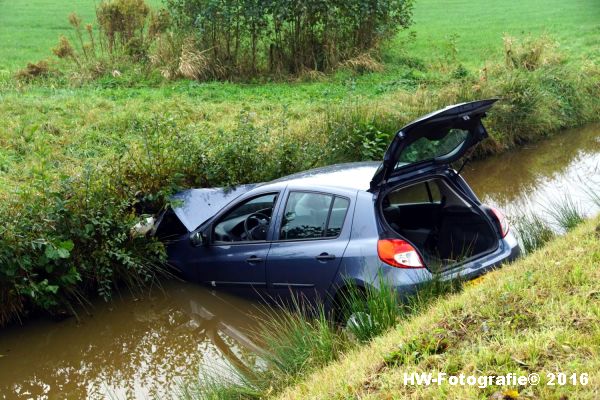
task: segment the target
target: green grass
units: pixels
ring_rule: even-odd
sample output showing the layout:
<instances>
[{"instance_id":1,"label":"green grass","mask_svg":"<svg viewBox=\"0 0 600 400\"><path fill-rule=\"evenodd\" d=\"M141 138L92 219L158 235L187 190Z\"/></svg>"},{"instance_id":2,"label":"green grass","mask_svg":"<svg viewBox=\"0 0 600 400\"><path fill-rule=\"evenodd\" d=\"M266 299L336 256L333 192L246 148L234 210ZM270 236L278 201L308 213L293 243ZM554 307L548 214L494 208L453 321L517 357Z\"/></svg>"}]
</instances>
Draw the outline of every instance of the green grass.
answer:
<instances>
[{"instance_id":1,"label":"green grass","mask_svg":"<svg viewBox=\"0 0 600 400\"><path fill-rule=\"evenodd\" d=\"M17 1L0 0L0 50L0 76L23 67L28 62L35 62L41 59L45 59L51 55L51 48L56 45L61 34L70 34L70 28L67 18L71 12L75 12L88 22L92 22L95 15L95 5L100 1L90 0L61 0L57 1L47 0ZM148 4L161 5L160 0L148 0Z\"/></svg>"},{"instance_id":2,"label":"green grass","mask_svg":"<svg viewBox=\"0 0 600 400\"><path fill-rule=\"evenodd\" d=\"M530 253L541 247L555 236L555 233L541 217L537 215L529 213L523 215L517 216L513 224L522 242L522 246L526 253Z\"/></svg>"},{"instance_id":3,"label":"green grass","mask_svg":"<svg viewBox=\"0 0 600 400\"><path fill-rule=\"evenodd\" d=\"M563 48L585 59L598 59L600 55L600 3L594 0L576 0L572 1L552 0L522 0L488 1L450 0L441 1L431 0L416 0L414 14L415 27L409 30L416 32L417 40L408 46L407 53L429 61L439 61L441 52L454 53L459 61L471 67L480 68L482 62L495 55L500 56L499 50L503 47L500 38L506 34L517 37L529 35L536 36L547 34L559 41ZM398 38L406 37L406 32Z\"/></svg>"},{"instance_id":4,"label":"green grass","mask_svg":"<svg viewBox=\"0 0 600 400\"><path fill-rule=\"evenodd\" d=\"M2 44L0 52L0 71L13 71L24 66L25 63L47 58L51 53L50 49L57 43L58 36L69 30L69 25L67 19L69 13L76 12L89 21L94 15L94 0L86 0L53 1L49 0L19 1L1 0L0 5L1 10L0 17L0 40Z\"/></svg>"},{"instance_id":5,"label":"green grass","mask_svg":"<svg viewBox=\"0 0 600 400\"><path fill-rule=\"evenodd\" d=\"M554 202L549 205L546 210L550 217L557 223L559 227L565 231L571 230L581 223L585 219L584 214L579 204L574 201L571 197L567 195L564 198Z\"/></svg>"},{"instance_id":6,"label":"green grass","mask_svg":"<svg viewBox=\"0 0 600 400\"><path fill-rule=\"evenodd\" d=\"M406 311L400 302L397 292L387 284L381 275L378 277L377 288L370 286L361 291L351 282L346 283L349 290L344 290L340 296L341 300L339 306L342 311L343 309L342 317L350 334L359 341L364 343L381 334L389 329L396 324L398 319L406 314Z\"/></svg>"},{"instance_id":7,"label":"green grass","mask_svg":"<svg viewBox=\"0 0 600 400\"><path fill-rule=\"evenodd\" d=\"M414 398L440 399L453 398L489 398L497 391L518 390L520 398L564 398L593 399L597 397L600 366L600 305L598 301L600 271L599 218L594 218L550 243L529 256L489 274L477 285L467 287L460 293L439 299L417 316L399 324L396 328L364 347L358 348L339 361L319 370L278 397L282 399L337 399L358 398L369 399ZM541 383L536 386L487 387L438 385L420 386L403 385L403 372L439 372L451 375L495 375L540 373ZM547 373L589 373L589 385L547 386Z\"/></svg>"}]
</instances>

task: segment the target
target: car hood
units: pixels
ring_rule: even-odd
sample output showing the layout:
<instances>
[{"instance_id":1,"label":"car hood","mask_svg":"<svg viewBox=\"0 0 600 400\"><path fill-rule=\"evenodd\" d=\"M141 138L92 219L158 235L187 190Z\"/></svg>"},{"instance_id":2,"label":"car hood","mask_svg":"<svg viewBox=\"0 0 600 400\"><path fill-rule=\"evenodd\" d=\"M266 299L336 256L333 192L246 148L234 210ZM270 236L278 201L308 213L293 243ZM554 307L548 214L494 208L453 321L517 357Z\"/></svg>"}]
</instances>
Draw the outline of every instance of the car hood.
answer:
<instances>
[{"instance_id":1,"label":"car hood","mask_svg":"<svg viewBox=\"0 0 600 400\"><path fill-rule=\"evenodd\" d=\"M175 194L172 199L173 203L173 211L186 228L191 232L210 219L234 199L254 188L260 184L248 184L225 188L217 188L191 189Z\"/></svg>"}]
</instances>

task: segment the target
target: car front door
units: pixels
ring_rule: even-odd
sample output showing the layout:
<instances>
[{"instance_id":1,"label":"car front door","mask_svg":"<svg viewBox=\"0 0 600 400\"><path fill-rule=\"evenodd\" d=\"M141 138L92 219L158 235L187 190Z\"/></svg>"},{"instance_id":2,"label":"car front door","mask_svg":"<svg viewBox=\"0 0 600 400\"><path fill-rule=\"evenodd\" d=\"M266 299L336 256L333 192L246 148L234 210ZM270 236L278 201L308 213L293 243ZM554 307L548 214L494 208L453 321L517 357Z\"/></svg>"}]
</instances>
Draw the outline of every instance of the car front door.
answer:
<instances>
[{"instance_id":1,"label":"car front door","mask_svg":"<svg viewBox=\"0 0 600 400\"><path fill-rule=\"evenodd\" d=\"M266 287L266 261L270 245L271 225L271 217L277 204L279 193L262 194L241 200L213 222L210 227L209 245L198 247L197 277L199 281L214 287L224 288L242 295L252 294Z\"/></svg>"},{"instance_id":2,"label":"car front door","mask_svg":"<svg viewBox=\"0 0 600 400\"><path fill-rule=\"evenodd\" d=\"M280 298L287 298L292 294L312 300L317 296L323 298L337 272L349 241L352 215L353 196L325 192L290 190L280 208L281 212L276 225L277 229L267 260L267 278L271 294Z\"/></svg>"}]
</instances>

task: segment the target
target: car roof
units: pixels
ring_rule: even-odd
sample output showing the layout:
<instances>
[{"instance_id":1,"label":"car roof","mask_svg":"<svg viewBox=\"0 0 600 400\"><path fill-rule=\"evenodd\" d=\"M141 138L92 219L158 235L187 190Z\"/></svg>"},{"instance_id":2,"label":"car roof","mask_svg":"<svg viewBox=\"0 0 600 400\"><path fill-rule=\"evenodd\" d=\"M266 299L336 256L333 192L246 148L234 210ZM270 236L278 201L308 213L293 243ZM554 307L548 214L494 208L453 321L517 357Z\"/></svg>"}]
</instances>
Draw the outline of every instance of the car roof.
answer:
<instances>
[{"instance_id":1,"label":"car roof","mask_svg":"<svg viewBox=\"0 0 600 400\"><path fill-rule=\"evenodd\" d=\"M342 188L365 191L369 189L371 179L381 162L369 162L360 162L337 164L305 171L290 175L268 182L261 186L262 190L270 186L291 185L298 185Z\"/></svg>"}]
</instances>

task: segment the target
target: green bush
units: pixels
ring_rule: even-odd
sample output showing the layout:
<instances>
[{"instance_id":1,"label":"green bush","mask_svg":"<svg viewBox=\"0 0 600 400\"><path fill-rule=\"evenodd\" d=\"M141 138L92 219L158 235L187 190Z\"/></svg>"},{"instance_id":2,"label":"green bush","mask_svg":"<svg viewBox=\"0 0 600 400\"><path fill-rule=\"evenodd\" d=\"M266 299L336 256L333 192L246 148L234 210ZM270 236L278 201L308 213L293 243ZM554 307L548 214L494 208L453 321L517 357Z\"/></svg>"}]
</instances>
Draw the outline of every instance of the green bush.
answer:
<instances>
[{"instance_id":1,"label":"green bush","mask_svg":"<svg viewBox=\"0 0 600 400\"><path fill-rule=\"evenodd\" d=\"M85 168L82 174L70 177L62 177L58 184L41 175L32 179L28 190L23 190L6 202L0 210L4 223L0 235L0 296L3 300L0 310L0 326L16 317L19 312L39 309L51 312L75 311L75 304L86 304L91 290L106 300L110 299L115 285L124 283L132 290L137 290L155 282L158 277L168 274L163 244L151 239L131 237L130 228L140 220L139 204L149 205L155 211L166 204L171 193L179 188L184 181L182 172L187 172L185 184L192 184L193 153L184 151L188 140L178 141L171 123L161 121L153 121L148 123L134 122L131 129L142 131L140 142L132 145L123 157Z\"/></svg>"},{"instance_id":2,"label":"green bush","mask_svg":"<svg viewBox=\"0 0 600 400\"><path fill-rule=\"evenodd\" d=\"M262 71L273 73L298 73L304 70L330 70L342 62L376 47L383 41L391 37L400 29L408 27L411 22L412 0L373 1L355 0L350 1L328 0L324 1L308 0L297 1L217 0L168 0L167 4L179 29L183 31L193 31L198 39L199 50L205 51L213 64L224 67L226 76L233 77L237 74L255 75Z\"/></svg>"},{"instance_id":3,"label":"green bush","mask_svg":"<svg viewBox=\"0 0 600 400\"><path fill-rule=\"evenodd\" d=\"M137 221L132 209L132 201L115 194L116 181L91 173L78 179L64 178L57 190L45 190L42 179L32 193L18 198L20 204L7 204L5 209L1 210L5 223L0 239L0 289L8 304L25 305L27 309L41 309L53 312L66 310L74 312L74 303L87 303L88 291L94 291L108 301L116 282L126 282L131 289L139 288L154 281L163 271L164 252L161 244L152 240L134 239L129 236L130 227ZM12 318L11 307L4 303L0 310L0 325ZM25 208L22 201L27 201Z\"/></svg>"}]
</instances>

